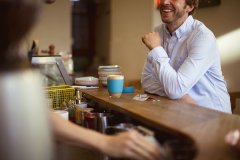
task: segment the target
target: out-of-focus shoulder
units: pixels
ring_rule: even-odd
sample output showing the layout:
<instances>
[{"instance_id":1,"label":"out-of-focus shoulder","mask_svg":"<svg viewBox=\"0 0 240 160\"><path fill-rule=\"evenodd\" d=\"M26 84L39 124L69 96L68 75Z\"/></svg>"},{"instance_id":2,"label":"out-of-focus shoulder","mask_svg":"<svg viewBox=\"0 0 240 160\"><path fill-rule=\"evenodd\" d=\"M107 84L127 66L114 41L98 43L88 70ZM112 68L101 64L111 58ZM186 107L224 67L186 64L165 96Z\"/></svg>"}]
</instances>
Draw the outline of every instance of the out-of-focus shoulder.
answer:
<instances>
[{"instance_id":1,"label":"out-of-focus shoulder","mask_svg":"<svg viewBox=\"0 0 240 160\"><path fill-rule=\"evenodd\" d=\"M159 32L159 34L162 29L163 25L159 25L155 27L154 30L155 32Z\"/></svg>"},{"instance_id":2,"label":"out-of-focus shoulder","mask_svg":"<svg viewBox=\"0 0 240 160\"><path fill-rule=\"evenodd\" d=\"M196 33L207 34L213 36L214 36L213 32L202 22L198 20L195 19L193 25L193 27Z\"/></svg>"}]
</instances>

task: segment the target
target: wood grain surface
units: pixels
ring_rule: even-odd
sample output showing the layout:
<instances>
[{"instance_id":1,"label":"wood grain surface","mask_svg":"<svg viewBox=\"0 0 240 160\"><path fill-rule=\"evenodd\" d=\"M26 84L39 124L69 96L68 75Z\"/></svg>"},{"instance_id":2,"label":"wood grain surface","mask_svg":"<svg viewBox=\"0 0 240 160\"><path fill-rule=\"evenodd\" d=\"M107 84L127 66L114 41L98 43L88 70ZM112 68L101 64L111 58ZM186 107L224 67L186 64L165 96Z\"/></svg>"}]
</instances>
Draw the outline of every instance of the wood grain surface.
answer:
<instances>
[{"instance_id":1,"label":"wood grain surface","mask_svg":"<svg viewBox=\"0 0 240 160\"><path fill-rule=\"evenodd\" d=\"M134 100L133 101L133 97L140 93L136 90L135 93L129 94L122 94L121 98L110 98L106 88L98 88L100 89L83 90L83 96L95 102L100 104L110 110L113 110L122 113L135 119L147 126L152 127L156 129L163 130L171 134L176 135L181 134L189 136L190 139L193 139L198 149L198 153L195 159L200 160L229 160L227 159L240 160L240 151L234 149L224 143L224 136L231 130L235 129L240 128L240 117L236 115L228 114L212 110L198 106L194 105L187 104L180 101L174 100L170 100L166 98L153 95L150 95L150 100L142 102Z\"/></svg>"}]
</instances>

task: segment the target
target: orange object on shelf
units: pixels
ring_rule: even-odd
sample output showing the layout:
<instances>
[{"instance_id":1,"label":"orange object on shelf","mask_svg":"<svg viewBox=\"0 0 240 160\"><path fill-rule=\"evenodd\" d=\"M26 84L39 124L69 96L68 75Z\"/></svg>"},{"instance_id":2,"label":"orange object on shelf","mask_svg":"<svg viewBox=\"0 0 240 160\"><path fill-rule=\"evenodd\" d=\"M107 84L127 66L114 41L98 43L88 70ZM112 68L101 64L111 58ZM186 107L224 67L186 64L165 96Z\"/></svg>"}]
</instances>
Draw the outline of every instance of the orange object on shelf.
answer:
<instances>
[{"instance_id":1,"label":"orange object on shelf","mask_svg":"<svg viewBox=\"0 0 240 160\"><path fill-rule=\"evenodd\" d=\"M156 8L159 9L160 5L160 0L155 0Z\"/></svg>"}]
</instances>

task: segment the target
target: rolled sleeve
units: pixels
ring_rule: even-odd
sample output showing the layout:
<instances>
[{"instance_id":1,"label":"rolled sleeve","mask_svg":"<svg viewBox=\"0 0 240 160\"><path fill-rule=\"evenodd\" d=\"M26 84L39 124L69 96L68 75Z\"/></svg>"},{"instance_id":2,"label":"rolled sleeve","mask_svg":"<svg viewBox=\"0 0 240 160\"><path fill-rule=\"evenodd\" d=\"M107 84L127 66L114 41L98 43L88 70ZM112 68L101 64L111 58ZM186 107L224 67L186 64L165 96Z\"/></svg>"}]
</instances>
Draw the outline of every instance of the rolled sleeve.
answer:
<instances>
[{"instance_id":1,"label":"rolled sleeve","mask_svg":"<svg viewBox=\"0 0 240 160\"><path fill-rule=\"evenodd\" d=\"M158 46L160 47L157 47L151 50L148 55L148 61L149 63L153 63L153 61L158 61L160 62L169 61L169 58L167 54L163 48L164 47Z\"/></svg>"}]
</instances>

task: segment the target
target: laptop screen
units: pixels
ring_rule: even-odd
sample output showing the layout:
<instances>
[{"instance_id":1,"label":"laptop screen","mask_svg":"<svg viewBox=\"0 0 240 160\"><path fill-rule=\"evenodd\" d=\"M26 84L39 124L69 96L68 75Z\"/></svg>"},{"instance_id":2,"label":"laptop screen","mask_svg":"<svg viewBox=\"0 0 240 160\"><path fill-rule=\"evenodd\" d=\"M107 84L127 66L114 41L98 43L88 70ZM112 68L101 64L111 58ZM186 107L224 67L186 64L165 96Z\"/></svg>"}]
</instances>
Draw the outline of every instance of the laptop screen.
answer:
<instances>
[{"instance_id":1,"label":"laptop screen","mask_svg":"<svg viewBox=\"0 0 240 160\"><path fill-rule=\"evenodd\" d=\"M70 76L69 76L63 63L62 60L61 56L33 56L31 60L32 65L35 67L39 68L44 77L43 81L44 85L48 86L65 85L72 85L72 81Z\"/></svg>"}]
</instances>

